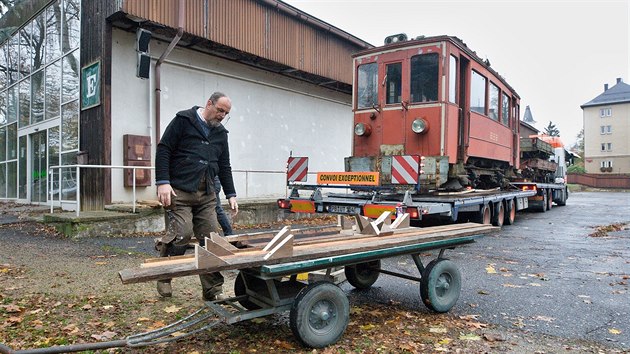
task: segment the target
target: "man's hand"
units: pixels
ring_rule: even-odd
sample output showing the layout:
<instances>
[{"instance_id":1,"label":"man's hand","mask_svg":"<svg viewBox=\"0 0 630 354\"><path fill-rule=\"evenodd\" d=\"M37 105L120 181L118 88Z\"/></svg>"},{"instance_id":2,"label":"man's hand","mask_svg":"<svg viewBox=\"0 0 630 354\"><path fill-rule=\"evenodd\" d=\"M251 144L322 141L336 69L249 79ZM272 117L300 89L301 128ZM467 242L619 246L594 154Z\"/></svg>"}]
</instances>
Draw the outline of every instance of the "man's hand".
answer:
<instances>
[{"instance_id":1,"label":"man's hand","mask_svg":"<svg viewBox=\"0 0 630 354\"><path fill-rule=\"evenodd\" d=\"M158 185L157 192L159 202L165 207L167 207L171 205L171 195L173 196L177 196L170 184L160 184L162 185Z\"/></svg>"},{"instance_id":2,"label":"man's hand","mask_svg":"<svg viewBox=\"0 0 630 354\"><path fill-rule=\"evenodd\" d=\"M232 216L236 216L238 213L238 204L236 200L236 197L230 197L228 200L230 208L232 212Z\"/></svg>"}]
</instances>

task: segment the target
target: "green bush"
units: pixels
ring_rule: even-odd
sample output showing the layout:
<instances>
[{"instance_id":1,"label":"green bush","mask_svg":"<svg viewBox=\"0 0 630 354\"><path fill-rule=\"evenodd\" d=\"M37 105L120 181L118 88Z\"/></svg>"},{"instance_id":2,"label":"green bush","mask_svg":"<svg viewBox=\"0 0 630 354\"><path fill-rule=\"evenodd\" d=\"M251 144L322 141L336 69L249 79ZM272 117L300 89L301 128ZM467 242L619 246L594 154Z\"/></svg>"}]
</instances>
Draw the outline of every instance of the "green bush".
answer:
<instances>
[{"instance_id":1,"label":"green bush","mask_svg":"<svg viewBox=\"0 0 630 354\"><path fill-rule=\"evenodd\" d=\"M576 165L572 165L567 168L567 173L576 174L582 174L587 172L583 166Z\"/></svg>"}]
</instances>

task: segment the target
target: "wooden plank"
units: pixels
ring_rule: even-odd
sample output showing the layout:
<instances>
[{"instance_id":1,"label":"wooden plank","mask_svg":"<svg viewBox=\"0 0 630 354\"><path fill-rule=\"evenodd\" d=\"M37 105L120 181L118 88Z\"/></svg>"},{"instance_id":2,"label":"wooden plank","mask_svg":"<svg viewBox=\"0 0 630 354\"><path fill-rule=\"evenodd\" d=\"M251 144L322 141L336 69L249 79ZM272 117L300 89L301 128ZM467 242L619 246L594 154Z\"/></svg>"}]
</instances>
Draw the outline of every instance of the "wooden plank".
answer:
<instances>
[{"instance_id":1,"label":"wooden plank","mask_svg":"<svg viewBox=\"0 0 630 354\"><path fill-rule=\"evenodd\" d=\"M287 237L289 236L290 228L289 226L285 226L276 234L272 240L268 242L266 246L263 249L263 251L268 251L272 249L281 242Z\"/></svg>"},{"instance_id":2,"label":"wooden plank","mask_svg":"<svg viewBox=\"0 0 630 354\"><path fill-rule=\"evenodd\" d=\"M457 238L462 236L481 235L498 230L498 228L487 225L470 223L466 224L451 225L453 228L442 227L440 232L430 228L411 228L415 231L381 237L365 237L358 243L356 239L344 240L307 245L294 245L292 256L264 260L265 251L259 250L253 250L236 254L232 256L226 256L219 259L224 264L206 262L207 268L197 268L195 262L145 268L126 269L119 272L121 281L126 284L198 274L210 271L251 268L269 264L277 264L344 255L359 252L378 250L386 250L393 247Z\"/></svg>"},{"instance_id":3,"label":"wooden plank","mask_svg":"<svg viewBox=\"0 0 630 354\"><path fill-rule=\"evenodd\" d=\"M390 211L386 211L382 213L374 222L379 229L381 229L383 225L387 225L391 224L391 213Z\"/></svg>"},{"instance_id":4,"label":"wooden plank","mask_svg":"<svg viewBox=\"0 0 630 354\"><path fill-rule=\"evenodd\" d=\"M263 239L268 239L272 238L276 235L277 231L265 231L261 232L243 234L224 236L228 242L245 241L251 241ZM335 234L342 230L340 227L335 225L328 225L324 226L311 227L303 228L291 229L291 232L294 236L301 235L324 233L328 233Z\"/></svg>"},{"instance_id":5,"label":"wooden plank","mask_svg":"<svg viewBox=\"0 0 630 354\"><path fill-rule=\"evenodd\" d=\"M233 255L234 253L229 250L225 248L220 244L214 241L213 239L206 237L205 240L205 249L218 256L224 256ZM234 248L231 244L227 243L233 248Z\"/></svg>"},{"instance_id":6,"label":"wooden plank","mask_svg":"<svg viewBox=\"0 0 630 354\"><path fill-rule=\"evenodd\" d=\"M264 260L268 260L283 257L291 257L293 254L293 236L294 235L290 234L285 237L270 251L263 257Z\"/></svg>"},{"instance_id":7,"label":"wooden plank","mask_svg":"<svg viewBox=\"0 0 630 354\"><path fill-rule=\"evenodd\" d=\"M195 248L195 252L194 265L197 270L206 270L209 268L213 268L228 265L228 263L204 248L196 244Z\"/></svg>"},{"instance_id":8,"label":"wooden plank","mask_svg":"<svg viewBox=\"0 0 630 354\"><path fill-rule=\"evenodd\" d=\"M391 227L393 229L405 228L410 227L410 215L407 213L405 213L400 215L392 222Z\"/></svg>"},{"instance_id":9,"label":"wooden plank","mask_svg":"<svg viewBox=\"0 0 630 354\"><path fill-rule=\"evenodd\" d=\"M355 214L354 216L357 227L357 230L361 232L367 227L368 227L370 222L369 218L366 217L358 214Z\"/></svg>"},{"instance_id":10,"label":"wooden plank","mask_svg":"<svg viewBox=\"0 0 630 354\"><path fill-rule=\"evenodd\" d=\"M163 257L149 258L144 260L144 263L163 262L167 260L171 260L184 259L194 258L194 256L192 255L181 255L179 256L173 256Z\"/></svg>"},{"instance_id":11,"label":"wooden plank","mask_svg":"<svg viewBox=\"0 0 630 354\"><path fill-rule=\"evenodd\" d=\"M232 251L239 250L224 238L217 233L211 231L210 236L210 237L212 241L213 242L226 250Z\"/></svg>"},{"instance_id":12,"label":"wooden plank","mask_svg":"<svg viewBox=\"0 0 630 354\"><path fill-rule=\"evenodd\" d=\"M150 262L140 264L140 267L144 268L177 264L189 263L194 260L195 256L193 255L187 255L183 256L165 257L156 258L159 260L155 261L151 260Z\"/></svg>"}]
</instances>

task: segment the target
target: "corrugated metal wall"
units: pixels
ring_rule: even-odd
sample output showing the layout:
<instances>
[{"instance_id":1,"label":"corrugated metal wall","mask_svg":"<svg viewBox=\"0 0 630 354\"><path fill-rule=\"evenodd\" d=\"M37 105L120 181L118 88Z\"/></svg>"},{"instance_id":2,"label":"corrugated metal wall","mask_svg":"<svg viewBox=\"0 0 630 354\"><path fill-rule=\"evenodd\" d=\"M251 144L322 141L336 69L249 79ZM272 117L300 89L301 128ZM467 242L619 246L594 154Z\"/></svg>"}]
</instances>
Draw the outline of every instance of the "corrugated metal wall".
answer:
<instances>
[{"instance_id":1,"label":"corrugated metal wall","mask_svg":"<svg viewBox=\"0 0 630 354\"><path fill-rule=\"evenodd\" d=\"M185 0L186 10L185 32L304 71L348 84L352 82L352 53L362 49L343 39L280 11L255 0ZM178 15L178 0L126 0L123 4L123 12L171 27L176 28Z\"/></svg>"}]
</instances>

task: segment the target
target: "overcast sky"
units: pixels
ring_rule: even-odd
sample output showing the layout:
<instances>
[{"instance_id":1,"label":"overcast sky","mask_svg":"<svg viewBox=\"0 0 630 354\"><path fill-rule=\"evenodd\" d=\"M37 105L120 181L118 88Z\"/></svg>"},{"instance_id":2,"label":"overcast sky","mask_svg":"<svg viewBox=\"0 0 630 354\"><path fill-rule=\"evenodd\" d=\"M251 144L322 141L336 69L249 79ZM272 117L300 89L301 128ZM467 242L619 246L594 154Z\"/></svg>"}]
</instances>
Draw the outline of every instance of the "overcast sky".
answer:
<instances>
[{"instance_id":1,"label":"overcast sky","mask_svg":"<svg viewBox=\"0 0 630 354\"><path fill-rule=\"evenodd\" d=\"M483 59L489 59L493 68L500 73L521 97L521 118L529 104L538 129L542 131L550 121L555 124L567 145L574 143L577 135L583 126L581 105L602 94L605 82L612 88L618 78L629 84L630 58L630 0L527 0L487 0L483 1L423 0L376 1L372 0L283 0L289 4L376 46L381 46L386 35L406 33L409 38L421 35L450 35L459 37Z\"/></svg>"}]
</instances>

